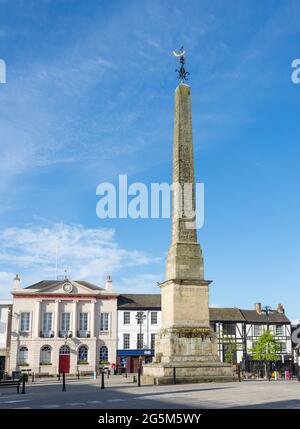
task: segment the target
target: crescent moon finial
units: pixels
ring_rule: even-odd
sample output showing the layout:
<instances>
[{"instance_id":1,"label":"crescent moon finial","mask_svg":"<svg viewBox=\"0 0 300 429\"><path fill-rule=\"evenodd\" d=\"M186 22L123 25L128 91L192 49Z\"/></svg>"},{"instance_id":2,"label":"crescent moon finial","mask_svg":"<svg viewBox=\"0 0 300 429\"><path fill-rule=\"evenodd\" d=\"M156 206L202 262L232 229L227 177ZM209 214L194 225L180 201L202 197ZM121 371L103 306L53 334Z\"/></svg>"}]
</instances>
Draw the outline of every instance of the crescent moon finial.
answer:
<instances>
[{"instance_id":1,"label":"crescent moon finial","mask_svg":"<svg viewBox=\"0 0 300 429\"><path fill-rule=\"evenodd\" d=\"M185 56L184 58L185 52L185 51L183 47L182 45L179 51L177 51L173 50L173 54L175 57L179 57L180 65L180 69L178 69L174 70L178 73L178 78L182 83L186 80L188 80L187 77L190 73L186 71L184 67L185 61Z\"/></svg>"}]
</instances>

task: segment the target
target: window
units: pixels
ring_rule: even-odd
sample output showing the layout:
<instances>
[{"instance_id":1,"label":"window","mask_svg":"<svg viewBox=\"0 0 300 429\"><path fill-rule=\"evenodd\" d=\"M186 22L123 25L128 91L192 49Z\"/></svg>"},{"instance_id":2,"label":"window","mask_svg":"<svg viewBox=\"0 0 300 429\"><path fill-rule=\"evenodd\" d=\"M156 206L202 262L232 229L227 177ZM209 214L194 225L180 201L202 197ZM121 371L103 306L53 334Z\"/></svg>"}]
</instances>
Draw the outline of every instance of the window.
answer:
<instances>
[{"instance_id":1,"label":"window","mask_svg":"<svg viewBox=\"0 0 300 429\"><path fill-rule=\"evenodd\" d=\"M100 318L100 331L108 331L109 329L109 313L101 313Z\"/></svg>"},{"instance_id":2,"label":"window","mask_svg":"<svg viewBox=\"0 0 300 429\"><path fill-rule=\"evenodd\" d=\"M128 333L124 333L123 336L123 349L130 349L130 334Z\"/></svg>"},{"instance_id":3,"label":"window","mask_svg":"<svg viewBox=\"0 0 300 429\"><path fill-rule=\"evenodd\" d=\"M70 355L70 347L66 345L62 345L64 346L61 346L59 351L59 355Z\"/></svg>"},{"instance_id":4,"label":"window","mask_svg":"<svg viewBox=\"0 0 300 429\"><path fill-rule=\"evenodd\" d=\"M48 345L46 345L41 348L40 359L40 363L41 365L46 364L51 364L51 347Z\"/></svg>"},{"instance_id":5,"label":"window","mask_svg":"<svg viewBox=\"0 0 300 429\"><path fill-rule=\"evenodd\" d=\"M125 312L123 313L124 317L123 322L125 324L130 324L130 312Z\"/></svg>"},{"instance_id":6,"label":"window","mask_svg":"<svg viewBox=\"0 0 300 429\"><path fill-rule=\"evenodd\" d=\"M139 349L143 349L144 341L144 334L142 333L143 334L138 333L137 336L137 348Z\"/></svg>"},{"instance_id":7,"label":"window","mask_svg":"<svg viewBox=\"0 0 300 429\"><path fill-rule=\"evenodd\" d=\"M101 346L99 355L100 361L101 362L108 362L108 348L105 346Z\"/></svg>"},{"instance_id":8,"label":"window","mask_svg":"<svg viewBox=\"0 0 300 429\"><path fill-rule=\"evenodd\" d=\"M281 343L280 347L281 345L281 353L287 353L287 344L285 343Z\"/></svg>"},{"instance_id":9,"label":"window","mask_svg":"<svg viewBox=\"0 0 300 429\"><path fill-rule=\"evenodd\" d=\"M83 345L79 347L78 352L78 363L87 363L88 361L88 347L85 345Z\"/></svg>"},{"instance_id":10,"label":"window","mask_svg":"<svg viewBox=\"0 0 300 429\"><path fill-rule=\"evenodd\" d=\"M79 330L82 331L87 331L88 329L88 313L80 313Z\"/></svg>"},{"instance_id":11,"label":"window","mask_svg":"<svg viewBox=\"0 0 300 429\"><path fill-rule=\"evenodd\" d=\"M260 325L254 325L253 329L254 329L253 335L256 336L260 336L262 333L262 326Z\"/></svg>"},{"instance_id":12,"label":"window","mask_svg":"<svg viewBox=\"0 0 300 429\"><path fill-rule=\"evenodd\" d=\"M20 331L23 332L29 332L30 330L30 313L28 312L23 312L22 314L21 312L20 325Z\"/></svg>"},{"instance_id":13,"label":"window","mask_svg":"<svg viewBox=\"0 0 300 429\"><path fill-rule=\"evenodd\" d=\"M282 325L276 325L276 336L284 336L284 326Z\"/></svg>"},{"instance_id":14,"label":"window","mask_svg":"<svg viewBox=\"0 0 300 429\"><path fill-rule=\"evenodd\" d=\"M157 312L151 312L151 323L152 325L156 325L157 323Z\"/></svg>"},{"instance_id":15,"label":"window","mask_svg":"<svg viewBox=\"0 0 300 429\"><path fill-rule=\"evenodd\" d=\"M62 313L61 325L61 329L63 332L68 331L70 331L70 313Z\"/></svg>"},{"instance_id":16,"label":"window","mask_svg":"<svg viewBox=\"0 0 300 429\"><path fill-rule=\"evenodd\" d=\"M43 315L43 331L47 332L52 330L52 313L48 312L45 312Z\"/></svg>"},{"instance_id":17,"label":"window","mask_svg":"<svg viewBox=\"0 0 300 429\"><path fill-rule=\"evenodd\" d=\"M236 333L236 324L234 323L223 323L222 326L223 330L223 334L228 335L235 335Z\"/></svg>"},{"instance_id":18,"label":"window","mask_svg":"<svg viewBox=\"0 0 300 429\"><path fill-rule=\"evenodd\" d=\"M28 362L28 348L25 346L21 346L19 349L19 364L27 364Z\"/></svg>"},{"instance_id":19,"label":"window","mask_svg":"<svg viewBox=\"0 0 300 429\"><path fill-rule=\"evenodd\" d=\"M155 338L156 334L154 333L152 333L151 336L151 349L155 349Z\"/></svg>"}]
</instances>

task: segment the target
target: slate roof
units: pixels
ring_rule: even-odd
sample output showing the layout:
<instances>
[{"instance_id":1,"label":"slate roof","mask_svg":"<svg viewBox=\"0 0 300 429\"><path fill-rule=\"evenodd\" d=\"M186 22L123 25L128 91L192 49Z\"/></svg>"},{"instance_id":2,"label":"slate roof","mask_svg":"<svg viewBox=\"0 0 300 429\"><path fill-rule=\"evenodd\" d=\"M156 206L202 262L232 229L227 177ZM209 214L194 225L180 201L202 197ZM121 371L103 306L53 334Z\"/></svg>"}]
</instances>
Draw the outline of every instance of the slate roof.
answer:
<instances>
[{"instance_id":1,"label":"slate roof","mask_svg":"<svg viewBox=\"0 0 300 429\"><path fill-rule=\"evenodd\" d=\"M118 308L121 309L152 309L161 310L161 294L123 294L118 297Z\"/></svg>"},{"instance_id":2,"label":"slate roof","mask_svg":"<svg viewBox=\"0 0 300 429\"><path fill-rule=\"evenodd\" d=\"M210 308L209 311L210 317L210 321L214 322L215 321L222 321L227 322L225 321L231 322L229 321L243 322L244 318L241 312L238 308Z\"/></svg>"},{"instance_id":3,"label":"slate roof","mask_svg":"<svg viewBox=\"0 0 300 429\"><path fill-rule=\"evenodd\" d=\"M286 316L284 313L279 313L278 311L274 311L270 313L269 312L268 319L265 313L258 314L256 310L244 310L242 309L240 310L244 317L247 322L254 323L267 323L267 322L269 318L269 323L290 323L290 321Z\"/></svg>"}]
</instances>

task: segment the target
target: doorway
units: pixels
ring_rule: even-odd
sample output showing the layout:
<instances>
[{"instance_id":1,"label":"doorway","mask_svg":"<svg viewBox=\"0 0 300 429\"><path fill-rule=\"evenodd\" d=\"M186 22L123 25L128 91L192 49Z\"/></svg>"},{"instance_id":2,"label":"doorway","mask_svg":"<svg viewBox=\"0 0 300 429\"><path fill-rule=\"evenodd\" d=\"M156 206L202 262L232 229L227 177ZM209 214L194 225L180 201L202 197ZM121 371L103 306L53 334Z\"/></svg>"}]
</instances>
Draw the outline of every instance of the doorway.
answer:
<instances>
[{"instance_id":1,"label":"doorway","mask_svg":"<svg viewBox=\"0 0 300 429\"><path fill-rule=\"evenodd\" d=\"M59 354L59 374L64 373L69 373L70 371L70 347L66 345L64 345L60 347Z\"/></svg>"}]
</instances>

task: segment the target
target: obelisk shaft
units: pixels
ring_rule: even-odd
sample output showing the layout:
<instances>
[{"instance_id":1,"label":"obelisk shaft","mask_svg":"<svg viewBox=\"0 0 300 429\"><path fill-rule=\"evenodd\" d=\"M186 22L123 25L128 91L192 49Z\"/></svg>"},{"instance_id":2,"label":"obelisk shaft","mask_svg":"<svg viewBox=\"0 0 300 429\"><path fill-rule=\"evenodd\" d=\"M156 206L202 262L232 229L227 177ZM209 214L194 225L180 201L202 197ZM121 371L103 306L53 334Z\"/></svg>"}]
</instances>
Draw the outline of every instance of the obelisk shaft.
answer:
<instances>
[{"instance_id":1,"label":"obelisk shaft","mask_svg":"<svg viewBox=\"0 0 300 429\"><path fill-rule=\"evenodd\" d=\"M194 161L192 133L192 119L191 108L190 87L185 84L179 84L175 92L174 134L173 153L173 199L172 222L172 243L168 253L166 279L201 280L204 278L203 269L203 261L201 249L197 241L197 235L195 218L193 219L186 216L190 214L189 210L195 211Z\"/></svg>"}]
</instances>

